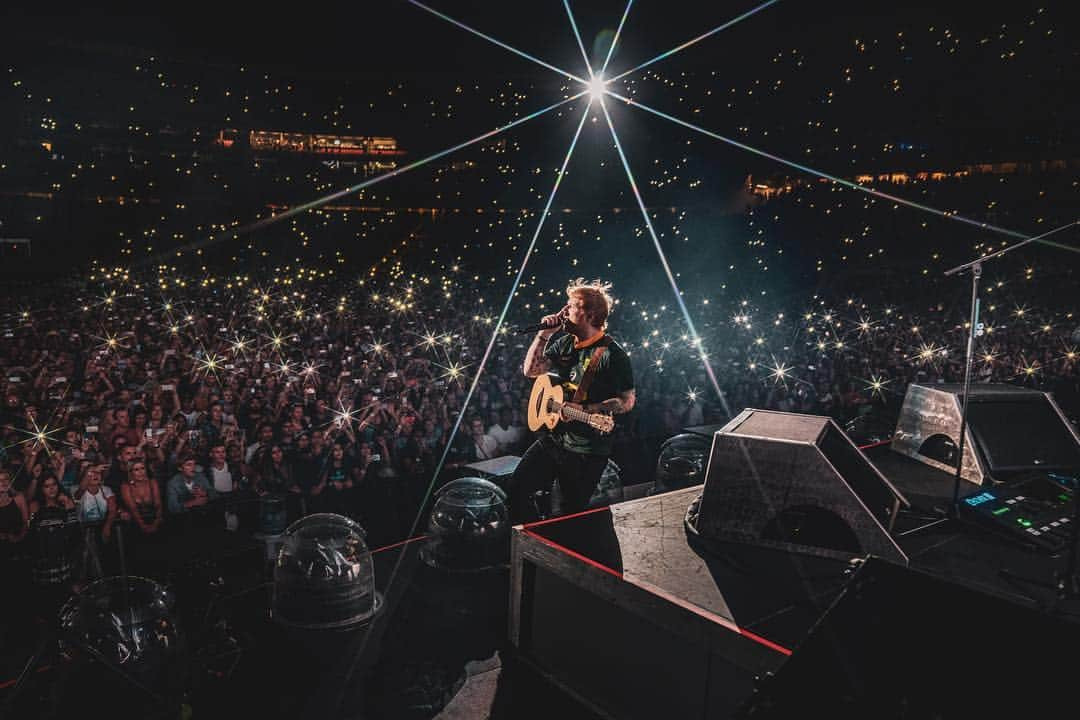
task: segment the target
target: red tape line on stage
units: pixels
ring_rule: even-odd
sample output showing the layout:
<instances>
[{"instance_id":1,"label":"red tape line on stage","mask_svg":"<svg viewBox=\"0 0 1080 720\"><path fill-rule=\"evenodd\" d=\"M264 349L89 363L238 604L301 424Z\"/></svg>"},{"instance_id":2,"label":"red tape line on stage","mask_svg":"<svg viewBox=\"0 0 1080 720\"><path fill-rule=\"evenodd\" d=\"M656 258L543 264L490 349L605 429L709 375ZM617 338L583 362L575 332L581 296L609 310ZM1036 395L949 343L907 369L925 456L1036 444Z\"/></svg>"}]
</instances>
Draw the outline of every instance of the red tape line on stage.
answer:
<instances>
[{"instance_id":1,"label":"red tape line on stage","mask_svg":"<svg viewBox=\"0 0 1080 720\"><path fill-rule=\"evenodd\" d=\"M785 647L747 630L743 629L731 620L704 609L692 603L678 598L654 584L639 580L624 578L625 581L646 589L653 593L666 598L671 602L693 613L707 618L721 626L781 654L788 656L792 655L793 651Z\"/></svg>"},{"instance_id":2,"label":"red tape line on stage","mask_svg":"<svg viewBox=\"0 0 1080 720\"><path fill-rule=\"evenodd\" d=\"M560 551L593 567L621 579L623 578L621 573L607 566L600 563L542 536L527 529L523 529L524 533L555 549Z\"/></svg>"},{"instance_id":3,"label":"red tape line on stage","mask_svg":"<svg viewBox=\"0 0 1080 720\"><path fill-rule=\"evenodd\" d=\"M738 632L745 637L776 651L786 656L791 656L794 651L771 641L761 636L741 628L738 628Z\"/></svg>"},{"instance_id":4,"label":"red tape line on stage","mask_svg":"<svg viewBox=\"0 0 1080 720\"><path fill-rule=\"evenodd\" d=\"M707 617L723 627L776 652L789 656L793 654L792 650L742 628L733 622L727 619L688 603L679 601L668 593L651 584L625 578L622 573L602 564L549 539L527 529L528 527L569 518L575 516L570 516L555 518L524 526L522 532L557 550L624 581L643 588L647 585L649 591L666 597L692 612ZM586 514L608 508L599 508L576 514L579 515Z\"/></svg>"},{"instance_id":5,"label":"red tape line on stage","mask_svg":"<svg viewBox=\"0 0 1080 720\"><path fill-rule=\"evenodd\" d=\"M866 445L858 446L860 450L864 450L873 448L892 443L891 437L890 439L880 441L872 443Z\"/></svg>"},{"instance_id":6,"label":"red tape line on stage","mask_svg":"<svg viewBox=\"0 0 1080 720\"><path fill-rule=\"evenodd\" d=\"M398 542L371 550L372 554L408 544L418 540L421 540L427 538L426 534L406 539Z\"/></svg>"},{"instance_id":7,"label":"red tape line on stage","mask_svg":"<svg viewBox=\"0 0 1080 720\"><path fill-rule=\"evenodd\" d=\"M530 528L538 528L542 525L547 525L551 522L561 522L564 520L568 520L572 517L580 517L583 515L591 515L594 513L601 513L612 510L606 505L603 507L594 507L589 510L584 510L579 513L574 513L570 515L560 515L557 517L550 517L545 520L538 520L535 522L527 522L522 527L527 530Z\"/></svg>"},{"instance_id":8,"label":"red tape line on stage","mask_svg":"<svg viewBox=\"0 0 1080 720\"><path fill-rule=\"evenodd\" d=\"M8 680L0 682L0 690L6 689L14 685L18 682L18 678L13 678ZM52 665L45 665L47 666L38 667L34 672L40 673L52 670Z\"/></svg>"}]
</instances>

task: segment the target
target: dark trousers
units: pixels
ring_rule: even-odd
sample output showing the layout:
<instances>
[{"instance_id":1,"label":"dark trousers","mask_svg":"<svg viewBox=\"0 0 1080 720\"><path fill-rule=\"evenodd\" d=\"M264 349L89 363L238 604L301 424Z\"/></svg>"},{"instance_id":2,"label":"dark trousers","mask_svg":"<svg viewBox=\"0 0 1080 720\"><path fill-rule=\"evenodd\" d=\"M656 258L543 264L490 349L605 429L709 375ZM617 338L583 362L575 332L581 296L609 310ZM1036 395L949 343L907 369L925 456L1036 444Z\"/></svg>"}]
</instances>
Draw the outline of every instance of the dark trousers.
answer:
<instances>
[{"instance_id":1,"label":"dark trousers","mask_svg":"<svg viewBox=\"0 0 1080 720\"><path fill-rule=\"evenodd\" d=\"M561 495L561 514L569 514L584 510L597 487L608 460L607 455L589 455L570 452L561 447L551 435L544 434L530 446L520 460L510 481L510 516L516 524L538 519L535 494L539 491L551 491L554 480L558 482Z\"/></svg>"}]
</instances>

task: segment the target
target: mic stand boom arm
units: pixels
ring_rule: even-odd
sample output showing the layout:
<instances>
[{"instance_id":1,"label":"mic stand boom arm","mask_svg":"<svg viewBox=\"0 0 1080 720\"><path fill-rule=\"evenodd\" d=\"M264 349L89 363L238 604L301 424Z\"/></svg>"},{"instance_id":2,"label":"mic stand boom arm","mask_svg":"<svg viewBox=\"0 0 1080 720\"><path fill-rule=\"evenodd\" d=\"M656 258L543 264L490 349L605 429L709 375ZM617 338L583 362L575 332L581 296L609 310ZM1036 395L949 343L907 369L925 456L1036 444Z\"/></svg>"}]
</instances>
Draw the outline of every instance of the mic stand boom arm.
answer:
<instances>
[{"instance_id":1,"label":"mic stand boom arm","mask_svg":"<svg viewBox=\"0 0 1080 720\"><path fill-rule=\"evenodd\" d=\"M970 390L970 379L978 320L979 305L978 288L984 262L1001 256L1026 244L1037 241L1071 227L1078 225L1080 221L1074 221L1045 233L1027 238L988 255L982 256L972 261L947 270L943 275L952 276L970 269L972 280L971 310L965 362L963 386L960 398L961 404L961 414L952 502L949 508L949 517L954 518L958 516L959 492L961 481L967 424L968 399Z\"/></svg>"}]
</instances>

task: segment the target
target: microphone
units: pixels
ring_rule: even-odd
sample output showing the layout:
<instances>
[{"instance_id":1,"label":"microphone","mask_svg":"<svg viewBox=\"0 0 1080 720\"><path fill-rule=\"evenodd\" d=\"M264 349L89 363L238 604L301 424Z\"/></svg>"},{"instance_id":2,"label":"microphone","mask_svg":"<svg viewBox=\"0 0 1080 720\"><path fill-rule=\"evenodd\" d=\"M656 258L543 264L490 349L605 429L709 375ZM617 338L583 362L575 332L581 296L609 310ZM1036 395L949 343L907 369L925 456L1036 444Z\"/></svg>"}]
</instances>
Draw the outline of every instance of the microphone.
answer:
<instances>
[{"instance_id":1,"label":"microphone","mask_svg":"<svg viewBox=\"0 0 1080 720\"><path fill-rule=\"evenodd\" d=\"M560 327L563 321L559 320L552 324L540 323L519 328L516 332L520 334L529 334L539 332L544 330L553 329Z\"/></svg>"}]
</instances>

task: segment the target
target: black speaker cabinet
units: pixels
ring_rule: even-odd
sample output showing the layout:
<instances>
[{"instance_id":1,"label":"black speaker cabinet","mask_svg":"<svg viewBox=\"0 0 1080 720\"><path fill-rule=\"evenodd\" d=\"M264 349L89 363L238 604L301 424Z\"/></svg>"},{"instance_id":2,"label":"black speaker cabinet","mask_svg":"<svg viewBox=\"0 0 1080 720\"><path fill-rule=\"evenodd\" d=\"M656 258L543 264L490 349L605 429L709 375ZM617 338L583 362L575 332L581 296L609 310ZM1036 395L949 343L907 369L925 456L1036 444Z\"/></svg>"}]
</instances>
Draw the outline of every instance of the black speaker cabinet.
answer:
<instances>
[{"instance_id":1,"label":"black speaker cabinet","mask_svg":"<svg viewBox=\"0 0 1080 720\"><path fill-rule=\"evenodd\" d=\"M514 472L521 459L518 455L505 455L500 457L474 462L463 466L462 476L469 476L478 477L489 480L503 487Z\"/></svg>"},{"instance_id":2,"label":"black speaker cabinet","mask_svg":"<svg viewBox=\"0 0 1080 720\"><path fill-rule=\"evenodd\" d=\"M890 535L897 511L909 502L874 466L830 417L747 409L715 433L696 522L698 535L707 539L748 543L819 555L848 558L869 553L905 565L908 557Z\"/></svg>"},{"instance_id":3,"label":"black speaker cabinet","mask_svg":"<svg viewBox=\"0 0 1080 720\"><path fill-rule=\"evenodd\" d=\"M740 717L779 720L783 718L893 718L942 720L1067 714L1078 713L1075 663L1065 660L1080 641L1079 623L914 569L870 558L857 569L836 599L775 673L764 678Z\"/></svg>"},{"instance_id":4,"label":"black speaker cabinet","mask_svg":"<svg viewBox=\"0 0 1080 720\"><path fill-rule=\"evenodd\" d=\"M1017 473L1044 470L1066 470L1080 468L1080 438L1049 393L1002 384L973 384L970 388L964 455L961 478L979 485L992 481L1004 482ZM962 386L958 384L921 385L912 383L908 387L890 448L943 471L955 473L962 407L961 400Z\"/></svg>"}]
</instances>

